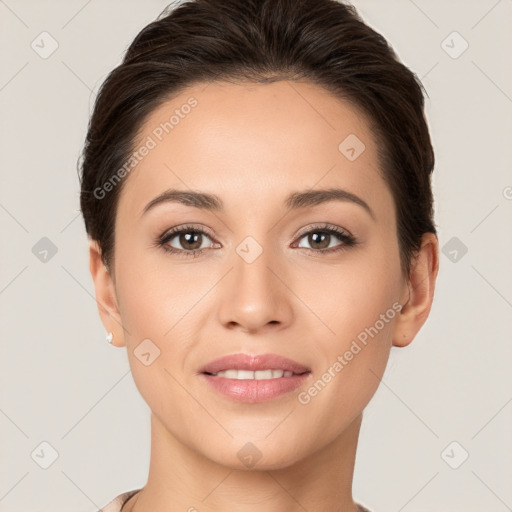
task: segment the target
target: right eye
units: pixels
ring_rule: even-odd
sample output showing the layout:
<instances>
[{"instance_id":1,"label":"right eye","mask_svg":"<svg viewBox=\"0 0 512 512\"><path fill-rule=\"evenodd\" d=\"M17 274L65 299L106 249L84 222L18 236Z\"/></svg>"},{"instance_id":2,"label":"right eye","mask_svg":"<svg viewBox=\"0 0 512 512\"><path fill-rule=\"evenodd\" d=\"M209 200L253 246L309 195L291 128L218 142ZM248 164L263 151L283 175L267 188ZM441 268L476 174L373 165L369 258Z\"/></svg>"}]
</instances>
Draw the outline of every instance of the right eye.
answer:
<instances>
[{"instance_id":1,"label":"right eye","mask_svg":"<svg viewBox=\"0 0 512 512\"><path fill-rule=\"evenodd\" d=\"M183 226L185 227L174 228L163 235L158 241L158 245L168 252L185 256L197 256L210 246L213 244L203 243L205 238L212 240L206 231L192 226Z\"/></svg>"}]
</instances>

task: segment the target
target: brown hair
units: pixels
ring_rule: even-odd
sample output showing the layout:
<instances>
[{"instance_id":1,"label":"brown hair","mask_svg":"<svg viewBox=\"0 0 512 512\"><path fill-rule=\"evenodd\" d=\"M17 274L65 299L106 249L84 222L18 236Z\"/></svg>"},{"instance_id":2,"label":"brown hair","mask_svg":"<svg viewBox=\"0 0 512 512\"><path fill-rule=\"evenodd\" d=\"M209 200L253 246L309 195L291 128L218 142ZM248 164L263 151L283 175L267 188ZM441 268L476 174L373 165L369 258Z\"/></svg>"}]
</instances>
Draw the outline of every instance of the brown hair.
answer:
<instances>
[{"instance_id":1,"label":"brown hair","mask_svg":"<svg viewBox=\"0 0 512 512\"><path fill-rule=\"evenodd\" d=\"M110 190L106 200L98 193L125 163L133 151L138 132L149 114L156 108L194 83L221 81L265 83L280 80L309 80L340 98L348 100L366 114L377 140L382 174L393 195L397 217L397 231L402 271L409 276L411 259L420 247L422 235L427 232L436 233L433 217L433 198L430 180L434 165L434 154L424 113L424 100L421 82L398 58L384 37L365 24L352 6L333 0L189 0L177 5L169 5L156 20L145 27L130 45L121 64L110 73L100 88L89 123L80 166L81 195L80 202L86 230L90 238L98 241L106 267L113 266L116 209L124 180Z\"/></svg>"}]
</instances>

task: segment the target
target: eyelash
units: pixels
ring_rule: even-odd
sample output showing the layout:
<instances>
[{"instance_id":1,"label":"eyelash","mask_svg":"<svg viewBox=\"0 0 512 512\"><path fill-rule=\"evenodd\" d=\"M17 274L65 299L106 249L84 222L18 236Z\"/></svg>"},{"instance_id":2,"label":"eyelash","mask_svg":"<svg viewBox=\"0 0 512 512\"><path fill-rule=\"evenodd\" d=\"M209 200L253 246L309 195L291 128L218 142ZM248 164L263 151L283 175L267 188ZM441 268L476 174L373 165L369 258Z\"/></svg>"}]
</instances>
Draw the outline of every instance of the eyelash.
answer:
<instances>
[{"instance_id":1,"label":"eyelash","mask_svg":"<svg viewBox=\"0 0 512 512\"><path fill-rule=\"evenodd\" d=\"M322 233L335 236L343 242L341 246L325 249L312 249L305 247L299 248L318 253L329 254L341 252L358 244L358 242L354 237L344 230L335 226L325 224L320 226L316 226L298 236L299 241L306 236L315 233ZM206 248L193 250L177 249L169 246L167 243L181 233L191 233L205 235L210 238L212 237L205 231L196 227L187 225L172 229L158 238L157 245L167 252L185 257L198 257Z\"/></svg>"}]
</instances>

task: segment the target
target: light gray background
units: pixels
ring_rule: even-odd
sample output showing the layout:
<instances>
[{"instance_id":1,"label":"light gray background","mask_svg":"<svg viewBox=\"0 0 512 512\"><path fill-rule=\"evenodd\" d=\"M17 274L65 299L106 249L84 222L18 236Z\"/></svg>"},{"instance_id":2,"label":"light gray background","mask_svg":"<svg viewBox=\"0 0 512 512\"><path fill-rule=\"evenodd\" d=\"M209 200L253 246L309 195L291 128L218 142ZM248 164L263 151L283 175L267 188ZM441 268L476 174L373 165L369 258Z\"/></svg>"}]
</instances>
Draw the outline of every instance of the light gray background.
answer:
<instances>
[{"instance_id":1,"label":"light gray background","mask_svg":"<svg viewBox=\"0 0 512 512\"><path fill-rule=\"evenodd\" d=\"M79 212L79 186L75 163L83 142L95 91L138 32L164 9L167 1L74 0L60 1L0 0L0 188L0 222L2 238L0 277L1 334L0 459L0 512L95 511L121 492L145 485L149 460L149 409L134 386L125 350L106 344L88 268L87 238ZM512 0L451 1L403 0L354 0L363 18L389 40L403 61L420 76L428 92L427 113L437 157L434 184L440 243L444 250L433 309L425 326L409 348L394 348L383 381L364 415L354 477L354 498L376 512L500 512L512 509L512 378L511 374L512 254L512 64ZM49 38L41 42L45 30L59 43L56 52L44 59L30 46L34 40L40 51L51 48ZM58 249L41 262L39 240L46 236ZM59 455L48 469L41 468L52 451L40 443L48 442ZM459 464L466 450L470 456L457 470L449 466ZM465 42L452 32L457 31L470 46L459 56Z\"/></svg>"}]
</instances>

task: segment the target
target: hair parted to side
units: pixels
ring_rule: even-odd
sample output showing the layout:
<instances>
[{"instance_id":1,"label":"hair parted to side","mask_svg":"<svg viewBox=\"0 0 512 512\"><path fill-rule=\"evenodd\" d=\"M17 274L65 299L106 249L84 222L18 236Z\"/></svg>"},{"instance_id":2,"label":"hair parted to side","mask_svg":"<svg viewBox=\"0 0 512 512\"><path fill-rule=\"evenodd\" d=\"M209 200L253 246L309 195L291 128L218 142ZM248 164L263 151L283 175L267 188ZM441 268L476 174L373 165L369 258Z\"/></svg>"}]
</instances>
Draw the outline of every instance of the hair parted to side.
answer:
<instances>
[{"instance_id":1,"label":"hair parted to side","mask_svg":"<svg viewBox=\"0 0 512 512\"><path fill-rule=\"evenodd\" d=\"M402 272L409 277L412 258L420 247L422 235L428 232L436 234L431 183L434 161L434 154L424 113L423 87L415 74L402 64L384 37L364 23L353 6L334 0L189 0L169 5L158 18L139 33L129 47L121 64L110 73L100 88L90 120L79 167L81 187L80 204L88 236L100 245L103 262L113 268L116 209L125 178L104 197L99 198L95 191L102 188L125 163L133 151L138 132L151 112L161 104L195 83L219 81L266 83L281 80L306 80L316 84L338 97L349 101L366 115L378 143L381 172L393 195L397 218L397 231Z\"/></svg>"}]
</instances>

